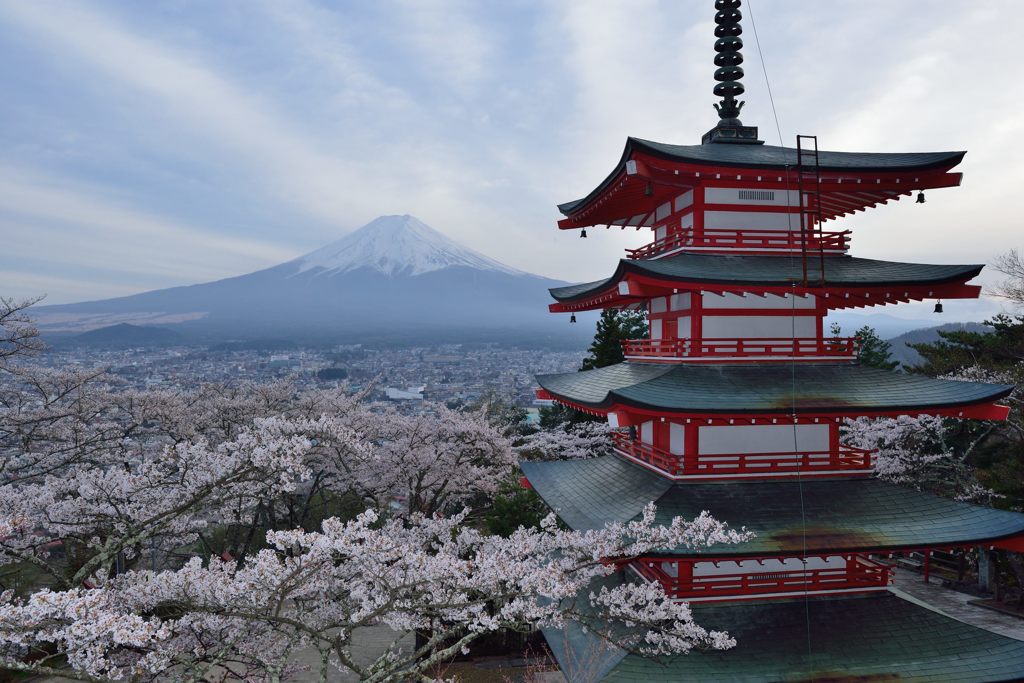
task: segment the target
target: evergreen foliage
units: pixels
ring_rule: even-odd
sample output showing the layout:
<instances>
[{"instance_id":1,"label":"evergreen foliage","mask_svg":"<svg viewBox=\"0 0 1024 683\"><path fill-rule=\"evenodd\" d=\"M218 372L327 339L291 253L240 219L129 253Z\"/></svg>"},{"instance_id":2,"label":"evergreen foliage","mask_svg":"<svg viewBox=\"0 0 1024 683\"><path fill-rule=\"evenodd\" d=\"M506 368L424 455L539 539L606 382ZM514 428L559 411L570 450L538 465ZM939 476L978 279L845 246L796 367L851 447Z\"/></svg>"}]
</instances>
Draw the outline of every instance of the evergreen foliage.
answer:
<instances>
[{"instance_id":1,"label":"evergreen foliage","mask_svg":"<svg viewBox=\"0 0 1024 683\"><path fill-rule=\"evenodd\" d=\"M648 328L645 311L633 310L605 309L596 326L595 336L589 349L589 355L584 358L580 370L584 371L622 363L625 359L622 349L621 342L628 339L642 339L648 337ZM588 422L603 421L603 418L557 404L540 410L540 428L545 429L553 429L567 424L571 425Z\"/></svg>"},{"instance_id":2,"label":"evergreen foliage","mask_svg":"<svg viewBox=\"0 0 1024 683\"><path fill-rule=\"evenodd\" d=\"M893 370L899 365L899 361L891 360L891 345L886 341L882 340L871 326L865 325L854 334L858 345L858 358L861 365L869 366L887 370Z\"/></svg>"},{"instance_id":3,"label":"evergreen foliage","mask_svg":"<svg viewBox=\"0 0 1024 683\"><path fill-rule=\"evenodd\" d=\"M910 344L924 359L921 364L908 368L909 371L932 376L939 376L975 366L994 371L1007 370L1024 360L1024 315L999 315L985 323L993 328L992 332L983 332L962 330L938 331L941 341L933 343Z\"/></svg>"},{"instance_id":4,"label":"evergreen foliage","mask_svg":"<svg viewBox=\"0 0 1024 683\"><path fill-rule=\"evenodd\" d=\"M602 314L597 324L594 339L589 349L589 354L583 361L581 370L588 370L612 365L625 361L621 344L622 340L647 338L648 328L644 311L630 310L606 309Z\"/></svg>"},{"instance_id":5,"label":"evergreen foliage","mask_svg":"<svg viewBox=\"0 0 1024 683\"><path fill-rule=\"evenodd\" d=\"M492 501L483 521L489 533L499 535L507 538L520 527L533 528L539 528L541 521L549 512L542 500L533 490L521 488L517 482L515 486L504 486Z\"/></svg>"},{"instance_id":6,"label":"evergreen foliage","mask_svg":"<svg viewBox=\"0 0 1024 683\"><path fill-rule=\"evenodd\" d=\"M990 333L962 330L940 331L941 341L911 345L924 359L923 363L907 369L912 372L935 376L952 376L957 379L997 382L1024 386L1024 315L1011 316L1001 315L986 323L993 328ZM999 402L1011 406L1010 418L1001 422L981 422L970 420L947 420L946 438L956 452L967 452L969 464L975 468L980 482L1000 495L995 505L1012 509L1024 509L1024 405L1018 392Z\"/></svg>"}]
</instances>

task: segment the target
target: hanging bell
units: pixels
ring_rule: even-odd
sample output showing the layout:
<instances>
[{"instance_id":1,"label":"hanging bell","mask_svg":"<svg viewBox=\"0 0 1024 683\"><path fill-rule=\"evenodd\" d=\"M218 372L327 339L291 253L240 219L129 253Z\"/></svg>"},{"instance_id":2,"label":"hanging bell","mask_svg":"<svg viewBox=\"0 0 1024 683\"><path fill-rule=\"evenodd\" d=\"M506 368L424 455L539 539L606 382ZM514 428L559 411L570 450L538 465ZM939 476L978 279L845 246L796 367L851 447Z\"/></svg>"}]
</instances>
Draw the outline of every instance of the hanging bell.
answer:
<instances>
[{"instance_id":1,"label":"hanging bell","mask_svg":"<svg viewBox=\"0 0 1024 683\"><path fill-rule=\"evenodd\" d=\"M942 301L937 301L934 308L934 313L940 314L943 313L943 306L941 302Z\"/></svg>"},{"instance_id":2,"label":"hanging bell","mask_svg":"<svg viewBox=\"0 0 1024 683\"><path fill-rule=\"evenodd\" d=\"M644 195L648 197L653 196L654 192L653 183L649 180L645 186Z\"/></svg>"},{"instance_id":3,"label":"hanging bell","mask_svg":"<svg viewBox=\"0 0 1024 683\"><path fill-rule=\"evenodd\" d=\"M587 238L587 233L585 229L581 229L580 236L580 238Z\"/></svg>"},{"instance_id":4,"label":"hanging bell","mask_svg":"<svg viewBox=\"0 0 1024 683\"><path fill-rule=\"evenodd\" d=\"M575 314L571 314L570 321L569 319L570 324L574 324L577 322Z\"/></svg>"},{"instance_id":5,"label":"hanging bell","mask_svg":"<svg viewBox=\"0 0 1024 683\"><path fill-rule=\"evenodd\" d=\"M919 191L919 192L916 199L916 203L922 204L926 201L924 192L923 191Z\"/></svg>"}]
</instances>

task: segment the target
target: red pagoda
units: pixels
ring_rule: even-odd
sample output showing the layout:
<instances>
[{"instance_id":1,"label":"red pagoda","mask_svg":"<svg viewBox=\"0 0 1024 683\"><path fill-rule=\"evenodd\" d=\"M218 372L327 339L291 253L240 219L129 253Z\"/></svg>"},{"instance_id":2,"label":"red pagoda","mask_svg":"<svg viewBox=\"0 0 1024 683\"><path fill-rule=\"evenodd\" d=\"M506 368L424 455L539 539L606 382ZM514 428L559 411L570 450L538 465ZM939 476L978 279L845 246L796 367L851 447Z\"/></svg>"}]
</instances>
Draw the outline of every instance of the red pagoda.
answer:
<instances>
[{"instance_id":1,"label":"red pagoda","mask_svg":"<svg viewBox=\"0 0 1024 683\"><path fill-rule=\"evenodd\" d=\"M850 231L825 228L841 217L930 189L959 186L962 152L906 153L819 152L814 137L798 136L795 149L766 145L739 119L742 69L740 0L717 0L715 56L719 122L698 145L675 145L628 138L621 160L587 197L560 205L562 230L625 225L651 229L653 242L628 253L608 279L551 290L553 313L617 308L645 309L649 316L649 339L625 342L622 364L581 372L540 376L538 396L606 419L617 429L614 455L585 460L522 463L526 480L569 528L586 530L637 517L647 503L655 502L660 520L695 517L702 511L757 533L753 541L701 550L672 549L630 562L616 580L658 582L673 596L690 603L696 620L706 627L730 631L738 646L726 652L696 652L664 660L647 659L604 645L582 627L545 633L556 657L571 681L819 680L1002 681L1024 678L1024 643L970 626L891 592L892 568L879 559L894 553L980 546L1024 551L1024 515L949 500L882 482L873 475L874 453L842 444L839 428L845 418L932 415L990 420L1006 419L1010 386L942 380L860 366L855 339L828 336L822 324L829 310L924 300L978 297L981 288L968 283L983 266L904 263L849 256Z\"/></svg>"}]
</instances>

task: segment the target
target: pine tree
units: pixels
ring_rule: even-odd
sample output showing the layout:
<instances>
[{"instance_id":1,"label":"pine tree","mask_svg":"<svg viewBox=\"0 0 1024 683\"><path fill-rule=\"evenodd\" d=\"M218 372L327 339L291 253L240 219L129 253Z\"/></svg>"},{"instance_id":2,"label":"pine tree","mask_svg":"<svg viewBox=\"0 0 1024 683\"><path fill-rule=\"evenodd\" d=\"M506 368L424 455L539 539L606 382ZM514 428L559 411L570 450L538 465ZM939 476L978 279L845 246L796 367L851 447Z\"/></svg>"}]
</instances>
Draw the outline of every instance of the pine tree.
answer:
<instances>
[{"instance_id":1,"label":"pine tree","mask_svg":"<svg viewBox=\"0 0 1024 683\"><path fill-rule=\"evenodd\" d=\"M625 361L621 341L629 339L641 339L647 337L648 329L644 312L633 310L606 309L597 323L596 332L587 357L583 361L581 370L588 370L612 365Z\"/></svg>"},{"instance_id":2,"label":"pine tree","mask_svg":"<svg viewBox=\"0 0 1024 683\"><path fill-rule=\"evenodd\" d=\"M648 328L644 311L630 310L605 309L597 324L594 338L589 350L589 354L582 362L581 371L610 366L624 361L624 354L621 345L622 341L628 339L642 339L648 337ZM545 429L556 428L566 423L573 424L588 422L603 421L603 418L568 407L557 404L540 410L540 428Z\"/></svg>"},{"instance_id":3,"label":"pine tree","mask_svg":"<svg viewBox=\"0 0 1024 683\"><path fill-rule=\"evenodd\" d=\"M980 332L964 330L937 331L941 341L930 343L908 344L924 358L923 363L908 369L912 372L933 376L945 375L965 368L976 367L994 371L1010 369L1024 361L1024 315L1013 316L999 315L984 323L994 329L990 332Z\"/></svg>"},{"instance_id":4,"label":"pine tree","mask_svg":"<svg viewBox=\"0 0 1024 683\"><path fill-rule=\"evenodd\" d=\"M889 342L882 340L872 327L865 325L854 334L858 345L858 356L860 364L887 370L894 370L900 362L891 359L891 347Z\"/></svg>"}]
</instances>

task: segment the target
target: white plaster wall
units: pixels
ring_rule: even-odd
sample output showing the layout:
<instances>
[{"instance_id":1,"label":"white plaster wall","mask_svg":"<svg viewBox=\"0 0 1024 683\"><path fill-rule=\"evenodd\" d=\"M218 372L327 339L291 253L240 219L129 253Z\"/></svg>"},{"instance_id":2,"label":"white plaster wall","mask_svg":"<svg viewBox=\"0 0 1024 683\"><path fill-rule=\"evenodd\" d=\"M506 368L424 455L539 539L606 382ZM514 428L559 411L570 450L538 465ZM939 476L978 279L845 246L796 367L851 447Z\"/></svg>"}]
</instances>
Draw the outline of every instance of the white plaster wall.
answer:
<instances>
[{"instance_id":1,"label":"white plaster wall","mask_svg":"<svg viewBox=\"0 0 1024 683\"><path fill-rule=\"evenodd\" d=\"M734 338L755 339L778 338L812 338L816 336L816 316L704 316L702 320L703 338Z\"/></svg>"},{"instance_id":2,"label":"white plaster wall","mask_svg":"<svg viewBox=\"0 0 1024 683\"><path fill-rule=\"evenodd\" d=\"M682 339L691 338L691 320L690 316L682 316L677 319L677 338Z\"/></svg>"},{"instance_id":3,"label":"white plaster wall","mask_svg":"<svg viewBox=\"0 0 1024 683\"><path fill-rule=\"evenodd\" d=\"M688 292L686 293L673 294L670 298L670 302L671 310L675 311L682 310L686 310L690 308L691 300L691 296Z\"/></svg>"},{"instance_id":4,"label":"white plaster wall","mask_svg":"<svg viewBox=\"0 0 1024 683\"><path fill-rule=\"evenodd\" d=\"M665 313L668 309L668 302L667 297L659 297L651 299L651 311L654 313Z\"/></svg>"},{"instance_id":5,"label":"white plaster wall","mask_svg":"<svg viewBox=\"0 0 1024 683\"><path fill-rule=\"evenodd\" d=\"M799 214L756 212L710 211L705 211L704 216L704 228L709 229L725 229L798 230L800 225Z\"/></svg>"},{"instance_id":6,"label":"white plaster wall","mask_svg":"<svg viewBox=\"0 0 1024 683\"><path fill-rule=\"evenodd\" d=\"M688 229L693 227L693 213L691 212L681 217L681 229Z\"/></svg>"},{"instance_id":7,"label":"white plaster wall","mask_svg":"<svg viewBox=\"0 0 1024 683\"><path fill-rule=\"evenodd\" d=\"M670 423L669 435L670 437L669 449L670 453L677 455L682 455L684 448L685 426L677 423Z\"/></svg>"},{"instance_id":8,"label":"white plaster wall","mask_svg":"<svg viewBox=\"0 0 1024 683\"><path fill-rule=\"evenodd\" d=\"M655 240L659 241L663 239L667 236L667 226L659 226L655 231Z\"/></svg>"},{"instance_id":9,"label":"white plaster wall","mask_svg":"<svg viewBox=\"0 0 1024 683\"><path fill-rule=\"evenodd\" d=\"M795 451L805 451L818 452L829 450L829 426L825 424L796 425L795 436L793 425L748 425L700 426L698 433L698 452L703 455L749 453L787 453Z\"/></svg>"},{"instance_id":10,"label":"white plaster wall","mask_svg":"<svg viewBox=\"0 0 1024 683\"><path fill-rule=\"evenodd\" d=\"M763 296L728 293L720 294L705 291L702 295L702 303L705 308L752 309L767 309L790 310L794 308L802 310L815 309L816 299L813 295L791 297L791 295L777 295L771 294Z\"/></svg>"},{"instance_id":11,"label":"white plaster wall","mask_svg":"<svg viewBox=\"0 0 1024 683\"><path fill-rule=\"evenodd\" d=\"M662 320L658 319L651 319L650 322L650 339L663 339L662 324Z\"/></svg>"},{"instance_id":12,"label":"white plaster wall","mask_svg":"<svg viewBox=\"0 0 1024 683\"><path fill-rule=\"evenodd\" d=\"M674 207L675 211L679 211L693 204L693 190L688 190L677 197L674 201Z\"/></svg>"},{"instance_id":13,"label":"white plaster wall","mask_svg":"<svg viewBox=\"0 0 1024 683\"><path fill-rule=\"evenodd\" d=\"M640 435L641 441L646 444L653 444L654 438L654 425L653 421L648 421L641 424Z\"/></svg>"},{"instance_id":14,"label":"white plaster wall","mask_svg":"<svg viewBox=\"0 0 1024 683\"><path fill-rule=\"evenodd\" d=\"M798 190L789 190L788 195L786 190L771 190L774 194L774 199L768 200L739 199L739 194L741 190L764 192L761 188L715 188L707 187L705 191L705 202L709 204L727 204L773 206L784 206L799 207L801 202Z\"/></svg>"},{"instance_id":15,"label":"white plaster wall","mask_svg":"<svg viewBox=\"0 0 1024 683\"><path fill-rule=\"evenodd\" d=\"M658 207L655 212L655 220L659 221L665 218L672 213L672 203L673 202L669 201Z\"/></svg>"},{"instance_id":16,"label":"white plaster wall","mask_svg":"<svg viewBox=\"0 0 1024 683\"><path fill-rule=\"evenodd\" d=\"M807 557L806 566L800 558L768 559L759 562L755 560L727 561L719 562L717 567L712 562L697 562L694 566L694 576L709 576L748 573L764 573L782 571L798 571L805 568L810 570L821 569L841 569L846 567L846 559L842 556L831 556L827 557Z\"/></svg>"}]
</instances>

